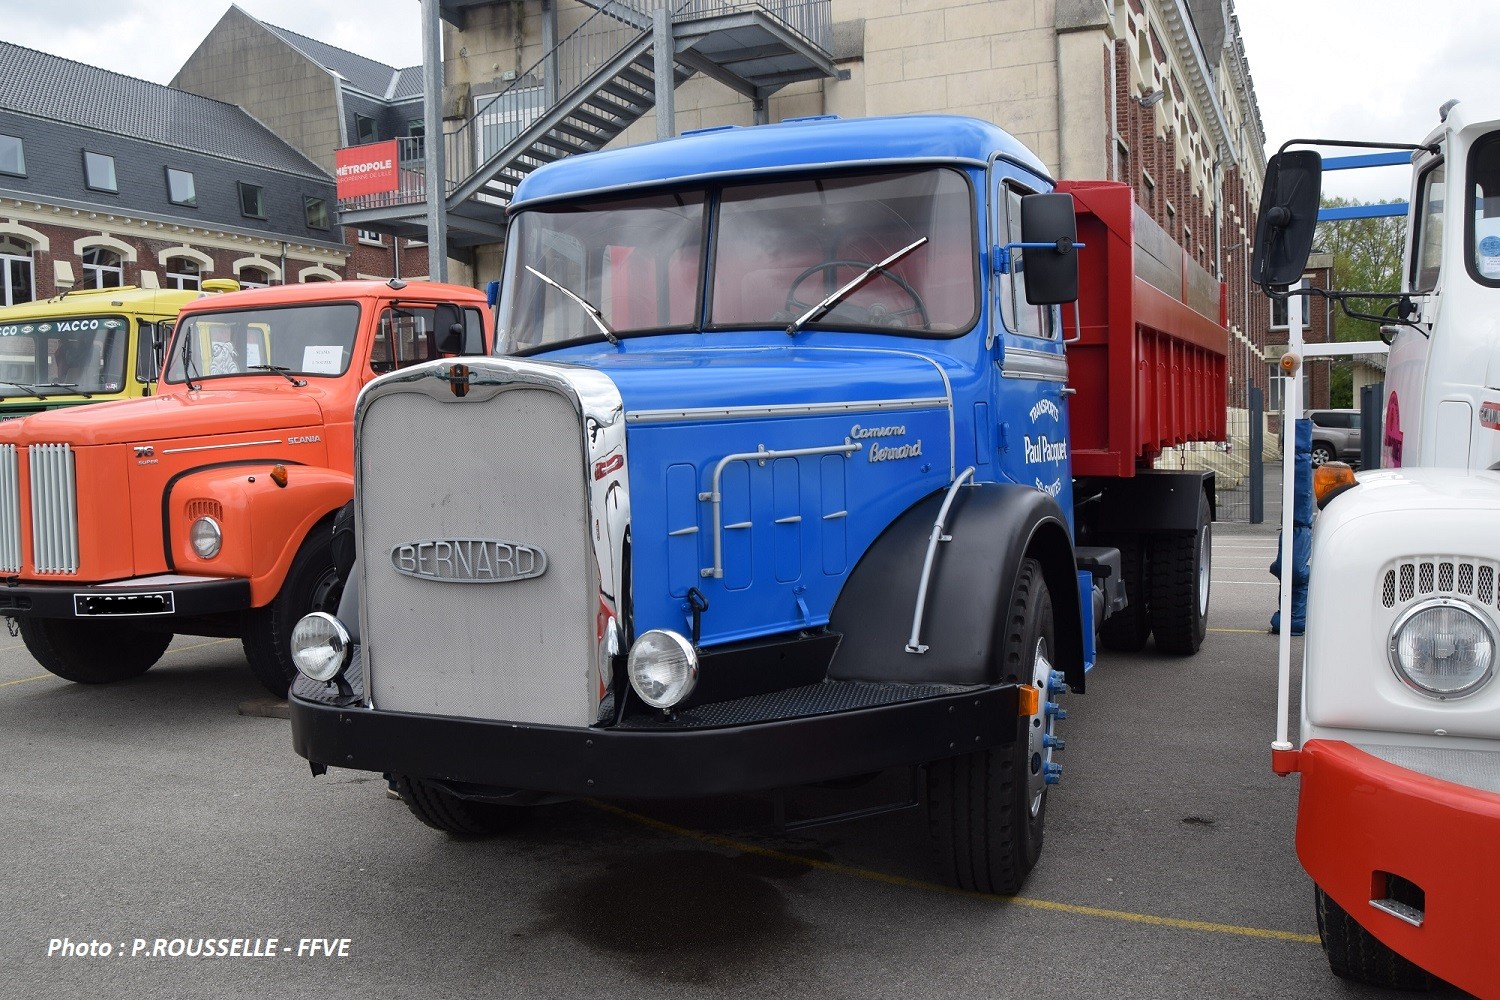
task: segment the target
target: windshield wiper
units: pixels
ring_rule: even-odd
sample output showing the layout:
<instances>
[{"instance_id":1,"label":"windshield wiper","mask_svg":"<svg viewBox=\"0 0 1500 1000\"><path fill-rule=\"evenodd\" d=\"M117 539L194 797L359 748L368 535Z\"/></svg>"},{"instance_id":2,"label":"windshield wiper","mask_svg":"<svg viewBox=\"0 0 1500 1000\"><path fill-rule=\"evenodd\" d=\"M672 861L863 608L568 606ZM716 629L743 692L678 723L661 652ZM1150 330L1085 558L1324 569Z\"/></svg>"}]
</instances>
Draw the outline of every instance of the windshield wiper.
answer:
<instances>
[{"instance_id":1,"label":"windshield wiper","mask_svg":"<svg viewBox=\"0 0 1500 1000\"><path fill-rule=\"evenodd\" d=\"M274 372L281 375L285 378L293 385L301 388L307 384L305 380L296 377L291 374L292 369L285 366L270 365L253 365L247 366L247 371L265 371Z\"/></svg>"},{"instance_id":2,"label":"windshield wiper","mask_svg":"<svg viewBox=\"0 0 1500 1000\"><path fill-rule=\"evenodd\" d=\"M540 272L529 265L525 265L525 269L547 284L561 292L579 305L594 322L611 345L618 345L619 341L617 336L604 321L600 310L578 294Z\"/></svg>"},{"instance_id":3,"label":"windshield wiper","mask_svg":"<svg viewBox=\"0 0 1500 1000\"><path fill-rule=\"evenodd\" d=\"M39 400L47 400L46 396L37 391L37 387L17 382L4 381L0 381L0 385L12 386L23 390Z\"/></svg>"},{"instance_id":4,"label":"windshield wiper","mask_svg":"<svg viewBox=\"0 0 1500 1000\"><path fill-rule=\"evenodd\" d=\"M856 291L880 271L897 262L922 245L928 242L928 237L922 236L915 241L892 254L880 262L872 264L863 272L828 296L786 327L787 335L793 336L807 324L819 320L851 294Z\"/></svg>"},{"instance_id":5,"label":"windshield wiper","mask_svg":"<svg viewBox=\"0 0 1500 1000\"><path fill-rule=\"evenodd\" d=\"M40 389L54 388L61 389L72 389L77 390L77 383L70 383L51 382L47 383L40 383L33 386L25 386L33 390ZM86 392L79 390L74 393L87 398L92 398L92 393ZM44 396L38 395L38 398L47 398Z\"/></svg>"},{"instance_id":6,"label":"windshield wiper","mask_svg":"<svg viewBox=\"0 0 1500 1000\"><path fill-rule=\"evenodd\" d=\"M189 392L201 389L201 385L195 384L193 377L193 372L192 331L186 331L182 347L184 381Z\"/></svg>"}]
</instances>

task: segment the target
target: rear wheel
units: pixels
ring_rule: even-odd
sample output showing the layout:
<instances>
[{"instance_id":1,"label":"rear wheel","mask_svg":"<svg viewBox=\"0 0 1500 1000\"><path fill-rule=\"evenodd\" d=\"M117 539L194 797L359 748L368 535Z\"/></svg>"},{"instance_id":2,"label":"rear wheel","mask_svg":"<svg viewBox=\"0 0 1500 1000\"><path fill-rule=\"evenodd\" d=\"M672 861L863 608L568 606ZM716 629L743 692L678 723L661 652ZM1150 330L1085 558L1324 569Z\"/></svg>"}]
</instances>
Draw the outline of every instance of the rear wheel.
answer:
<instances>
[{"instance_id":1,"label":"rear wheel","mask_svg":"<svg viewBox=\"0 0 1500 1000\"><path fill-rule=\"evenodd\" d=\"M402 800L416 818L430 827L458 836L488 836L511 830L530 816L529 811L521 807L473 801L459 797L441 785L421 779L402 775L396 777L397 788Z\"/></svg>"},{"instance_id":2,"label":"rear wheel","mask_svg":"<svg viewBox=\"0 0 1500 1000\"><path fill-rule=\"evenodd\" d=\"M979 751L932 763L928 769L927 803L930 829L943 873L957 886L974 891L1004 894L1018 893L1042 851L1045 824L1047 759L1050 754L1050 714L1018 719L1017 738L1012 745ZM1051 673L1050 648L1055 644L1051 598L1037 561L1024 559L1007 614L1003 669L1009 680L1041 685L1044 702Z\"/></svg>"},{"instance_id":3,"label":"rear wheel","mask_svg":"<svg viewBox=\"0 0 1500 1000\"><path fill-rule=\"evenodd\" d=\"M1151 633L1151 625L1147 599L1148 573L1145 541L1140 535L1134 535L1118 544L1121 555L1122 574L1128 603L1124 609L1105 619L1100 629L1100 638L1104 648L1121 652L1136 652L1144 647Z\"/></svg>"},{"instance_id":4,"label":"rear wheel","mask_svg":"<svg viewBox=\"0 0 1500 1000\"><path fill-rule=\"evenodd\" d=\"M332 533L325 521L314 528L295 557L280 591L267 606L247 611L244 616L242 645L252 671L259 682L275 696L284 698L296 672L290 649L291 632L302 617L313 611L337 612L342 586L332 557Z\"/></svg>"},{"instance_id":5,"label":"rear wheel","mask_svg":"<svg viewBox=\"0 0 1500 1000\"><path fill-rule=\"evenodd\" d=\"M94 684L111 683L140 675L157 663L173 639L173 634L145 631L118 620L62 619L42 619L24 618L18 620L20 634L28 650L42 667L60 677L77 683Z\"/></svg>"},{"instance_id":6,"label":"rear wheel","mask_svg":"<svg viewBox=\"0 0 1500 1000\"><path fill-rule=\"evenodd\" d=\"M1434 977L1397 953L1373 936L1320 887L1315 887L1316 910L1319 935L1331 969L1338 977L1357 980L1381 987L1400 990L1430 990L1435 984Z\"/></svg>"},{"instance_id":7,"label":"rear wheel","mask_svg":"<svg viewBox=\"0 0 1500 1000\"><path fill-rule=\"evenodd\" d=\"M1151 591L1149 599L1149 614L1158 651L1187 655L1198 652L1206 633L1211 579L1211 525L1207 496L1199 492L1197 528L1156 536L1151 555Z\"/></svg>"}]
</instances>

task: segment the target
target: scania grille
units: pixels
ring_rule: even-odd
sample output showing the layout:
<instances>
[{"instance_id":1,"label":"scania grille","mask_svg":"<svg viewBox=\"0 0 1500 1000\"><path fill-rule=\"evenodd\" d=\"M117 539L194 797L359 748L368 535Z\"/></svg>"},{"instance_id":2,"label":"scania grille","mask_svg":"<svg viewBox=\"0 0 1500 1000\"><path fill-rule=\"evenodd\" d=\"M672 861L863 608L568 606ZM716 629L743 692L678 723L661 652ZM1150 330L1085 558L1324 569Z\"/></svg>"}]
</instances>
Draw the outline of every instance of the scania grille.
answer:
<instances>
[{"instance_id":1,"label":"scania grille","mask_svg":"<svg viewBox=\"0 0 1500 1000\"><path fill-rule=\"evenodd\" d=\"M463 403L440 401L417 391L392 391L369 399L360 429L357 492L360 511L366 663L371 700L385 710L572 726L592 723L593 699L589 677L596 639L599 584L591 562L583 442L578 413L568 398L546 388L520 387ZM544 554L545 572L508 580L536 564L536 553Z\"/></svg>"},{"instance_id":2,"label":"scania grille","mask_svg":"<svg viewBox=\"0 0 1500 1000\"><path fill-rule=\"evenodd\" d=\"M78 571L79 553L75 468L73 451L67 444L33 444L28 449L30 479L32 562L37 574L72 574Z\"/></svg>"},{"instance_id":3,"label":"scania grille","mask_svg":"<svg viewBox=\"0 0 1500 1000\"><path fill-rule=\"evenodd\" d=\"M0 445L0 572L13 574L20 571L22 562L21 539L21 501L18 454L16 446L12 444Z\"/></svg>"}]
</instances>

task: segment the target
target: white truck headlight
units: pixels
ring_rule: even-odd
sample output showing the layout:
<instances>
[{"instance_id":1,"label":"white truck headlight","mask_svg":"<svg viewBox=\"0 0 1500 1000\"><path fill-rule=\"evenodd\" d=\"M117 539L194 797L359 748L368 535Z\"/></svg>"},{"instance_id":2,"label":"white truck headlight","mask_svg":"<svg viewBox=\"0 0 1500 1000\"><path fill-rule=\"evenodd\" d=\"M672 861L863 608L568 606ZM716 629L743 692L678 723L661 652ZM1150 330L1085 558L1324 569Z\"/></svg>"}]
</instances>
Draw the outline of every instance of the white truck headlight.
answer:
<instances>
[{"instance_id":1,"label":"white truck headlight","mask_svg":"<svg viewBox=\"0 0 1500 1000\"><path fill-rule=\"evenodd\" d=\"M190 528L190 540L195 553L202 559L212 559L220 552L222 544L222 530L216 520L208 515L195 519Z\"/></svg>"},{"instance_id":2,"label":"white truck headlight","mask_svg":"<svg viewBox=\"0 0 1500 1000\"><path fill-rule=\"evenodd\" d=\"M336 677L349 662L351 644L350 633L335 617L325 612L313 612L303 617L294 628L290 642L293 660L299 672L313 681L326 682Z\"/></svg>"},{"instance_id":3,"label":"white truck headlight","mask_svg":"<svg viewBox=\"0 0 1500 1000\"><path fill-rule=\"evenodd\" d=\"M1458 698L1471 694L1488 682L1493 673L1497 637L1492 623L1462 602L1447 598L1438 598L1418 604L1400 617L1392 629L1389 642L1390 661L1400 680L1420 693L1441 699Z\"/></svg>"},{"instance_id":4,"label":"white truck headlight","mask_svg":"<svg viewBox=\"0 0 1500 1000\"><path fill-rule=\"evenodd\" d=\"M698 675L697 653L685 637L669 630L650 630L641 635L631 648L628 660L629 681L636 692L649 706L662 709L671 708L687 697L695 687Z\"/></svg>"}]
</instances>

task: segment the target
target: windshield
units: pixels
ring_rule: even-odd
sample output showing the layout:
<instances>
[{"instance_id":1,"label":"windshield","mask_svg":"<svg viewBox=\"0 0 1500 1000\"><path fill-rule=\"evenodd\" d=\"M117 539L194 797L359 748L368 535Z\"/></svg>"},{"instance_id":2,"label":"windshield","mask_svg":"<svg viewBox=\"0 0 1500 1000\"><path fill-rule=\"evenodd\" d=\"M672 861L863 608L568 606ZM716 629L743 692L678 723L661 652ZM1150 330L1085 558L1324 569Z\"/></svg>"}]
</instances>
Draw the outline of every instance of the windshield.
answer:
<instances>
[{"instance_id":1,"label":"windshield","mask_svg":"<svg viewBox=\"0 0 1500 1000\"><path fill-rule=\"evenodd\" d=\"M499 350L504 353L532 350L572 341L668 330L785 329L872 266L915 244L919 244L802 328L941 334L967 331L978 315L978 291L971 187L961 172L943 167L853 175L808 177L668 194L542 207L520 213L513 224L500 307ZM585 306L594 307L610 334L601 331ZM709 294L699 294L708 274ZM545 276L574 295L549 285ZM710 246L704 229L715 234Z\"/></svg>"},{"instance_id":2,"label":"windshield","mask_svg":"<svg viewBox=\"0 0 1500 1000\"><path fill-rule=\"evenodd\" d=\"M352 302L190 314L177 325L167 365L166 380L171 383L185 382L185 375L195 382L217 377L250 374L276 377L280 370L292 375L331 377L342 375L350 366L359 320L359 307Z\"/></svg>"},{"instance_id":3,"label":"windshield","mask_svg":"<svg viewBox=\"0 0 1500 1000\"><path fill-rule=\"evenodd\" d=\"M20 395L48 395L78 393L109 393L121 391L125 385L125 359L131 324L126 317L115 315L91 315L0 324L0 397L10 398Z\"/></svg>"}]
</instances>

